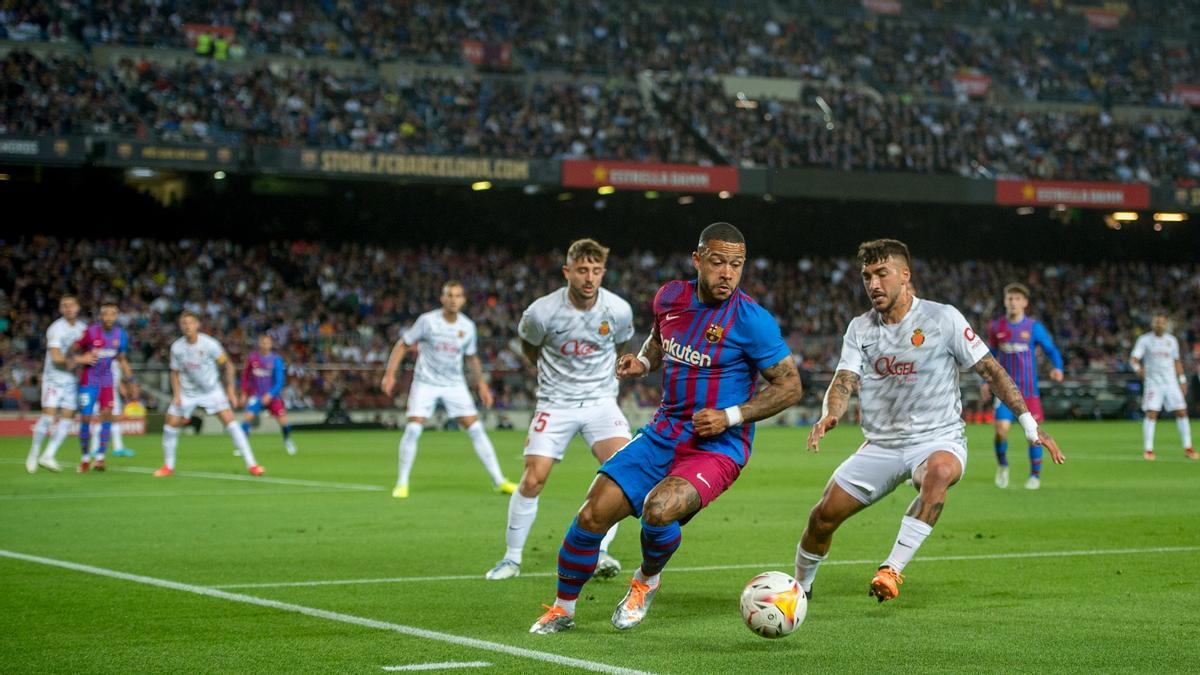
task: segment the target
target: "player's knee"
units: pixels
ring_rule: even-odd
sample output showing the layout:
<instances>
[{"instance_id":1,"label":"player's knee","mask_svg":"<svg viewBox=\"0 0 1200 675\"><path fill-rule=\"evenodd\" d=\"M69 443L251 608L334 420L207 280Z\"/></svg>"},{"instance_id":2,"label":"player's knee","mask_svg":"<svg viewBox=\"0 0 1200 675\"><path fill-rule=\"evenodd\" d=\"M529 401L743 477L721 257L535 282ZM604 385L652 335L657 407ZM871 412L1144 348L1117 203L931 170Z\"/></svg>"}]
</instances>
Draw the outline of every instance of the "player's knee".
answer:
<instances>
[{"instance_id":1,"label":"player's knee","mask_svg":"<svg viewBox=\"0 0 1200 675\"><path fill-rule=\"evenodd\" d=\"M922 487L928 487L931 489L940 489L948 486L955 480L957 472L957 466L951 461L940 461L927 464L924 471L921 482Z\"/></svg>"},{"instance_id":2,"label":"player's knee","mask_svg":"<svg viewBox=\"0 0 1200 675\"><path fill-rule=\"evenodd\" d=\"M647 524L656 527L662 527L668 525L672 522L678 520L677 514L669 513L667 509L657 505L648 505L643 509L642 521Z\"/></svg>"},{"instance_id":3,"label":"player's knee","mask_svg":"<svg viewBox=\"0 0 1200 675\"><path fill-rule=\"evenodd\" d=\"M522 477L519 488L520 493L525 497L530 498L538 496L544 487L546 481L546 477L533 475L527 472Z\"/></svg>"},{"instance_id":4,"label":"player's knee","mask_svg":"<svg viewBox=\"0 0 1200 675\"><path fill-rule=\"evenodd\" d=\"M613 525L588 502L579 513L577 517L577 525L584 530L595 533L601 533L606 532Z\"/></svg>"}]
</instances>

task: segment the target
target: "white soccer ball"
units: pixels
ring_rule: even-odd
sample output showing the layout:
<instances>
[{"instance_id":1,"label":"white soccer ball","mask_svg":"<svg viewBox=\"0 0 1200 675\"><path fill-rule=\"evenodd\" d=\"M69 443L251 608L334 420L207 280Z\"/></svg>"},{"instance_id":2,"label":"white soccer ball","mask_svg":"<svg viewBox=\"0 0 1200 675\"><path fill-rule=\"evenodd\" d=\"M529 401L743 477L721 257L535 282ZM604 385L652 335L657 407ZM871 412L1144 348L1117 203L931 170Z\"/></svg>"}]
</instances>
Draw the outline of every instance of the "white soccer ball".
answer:
<instances>
[{"instance_id":1,"label":"white soccer ball","mask_svg":"<svg viewBox=\"0 0 1200 675\"><path fill-rule=\"evenodd\" d=\"M740 605L742 616L748 628L760 636L772 639L787 636L796 630L804 621L807 610L807 598L797 581L788 574L772 571L757 575L748 582L741 596Z\"/></svg>"}]
</instances>

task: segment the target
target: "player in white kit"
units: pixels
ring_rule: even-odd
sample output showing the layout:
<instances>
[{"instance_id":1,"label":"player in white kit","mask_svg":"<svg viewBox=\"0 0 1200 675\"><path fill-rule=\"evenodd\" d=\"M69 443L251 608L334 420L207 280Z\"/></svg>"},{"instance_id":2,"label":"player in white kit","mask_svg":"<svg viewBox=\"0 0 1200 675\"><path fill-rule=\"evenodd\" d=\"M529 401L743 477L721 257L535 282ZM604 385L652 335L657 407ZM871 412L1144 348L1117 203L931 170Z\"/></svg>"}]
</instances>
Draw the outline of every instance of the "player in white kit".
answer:
<instances>
[{"instance_id":1,"label":"player in white kit","mask_svg":"<svg viewBox=\"0 0 1200 675\"><path fill-rule=\"evenodd\" d=\"M570 244L562 271L568 285L534 301L524 313L517 329L526 358L536 365L538 376L537 407L529 428L524 453L526 462L521 480L509 503L504 557L484 577L495 581L519 576L524 546L536 517L539 496L555 463L560 462L571 439L579 433L601 465L630 440L629 424L617 404L618 382L615 376L616 357L633 335L632 310L627 301L600 287L609 250L589 238ZM620 573L620 563L607 553L618 528L615 524L602 540L595 576L608 579Z\"/></svg>"},{"instance_id":2,"label":"player in white kit","mask_svg":"<svg viewBox=\"0 0 1200 675\"><path fill-rule=\"evenodd\" d=\"M235 377L233 365L220 343L209 335L199 332L200 322L198 315L187 310L180 315L179 326L184 335L171 345L169 363L173 401L168 410L163 430L164 465L154 473L155 478L173 475L176 465L176 453L180 429L187 425L194 410L199 407L209 414L217 415L244 461L250 474L260 477L265 471L256 462L248 439L234 416L230 402L235 399Z\"/></svg>"},{"instance_id":3,"label":"player in white kit","mask_svg":"<svg viewBox=\"0 0 1200 675\"><path fill-rule=\"evenodd\" d=\"M449 415L455 418L471 439L477 456L490 476L496 493L511 494L517 486L502 475L493 445L488 437L464 378L464 363L486 409L493 404L492 392L483 377L482 366L477 350L476 324L460 312L466 300L463 285L455 280L443 285L441 298L442 308L424 313L402 335L392 350L380 387L390 397L395 389L397 371L409 349L415 345L419 346L407 408L408 421L399 446L399 475L392 497L407 498L409 494L409 477L425 422L441 402Z\"/></svg>"},{"instance_id":4,"label":"player in white kit","mask_svg":"<svg viewBox=\"0 0 1200 675\"><path fill-rule=\"evenodd\" d=\"M810 597L817 568L827 555L835 531L846 519L882 498L911 476L918 495L905 513L892 552L871 580L869 593L881 602L897 597L903 569L932 530L942 510L949 488L963 476L967 457L958 370L970 368L983 377L997 397L1016 414L1029 442L1042 444L1057 465L1065 460L1053 439L1038 427L1015 384L955 307L914 297L910 286L909 249L900 241L885 239L862 243L858 252L863 282L874 309L853 319L845 334L838 369L825 397L822 418L813 426L808 439L809 450L817 451L821 440L846 411L852 391L858 387L865 443L836 469L820 501L812 510L796 554L796 578Z\"/></svg>"},{"instance_id":5,"label":"player in white kit","mask_svg":"<svg viewBox=\"0 0 1200 675\"><path fill-rule=\"evenodd\" d=\"M31 474L36 472L39 466L54 472L62 471L55 458L56 453L69 434L77 408L78 382L74 367L79 364L92 365L96 360L96 354L71 354L70 349L80 338L87 328L87 322L78 319L80 305L74 296L67 295L60 298L59 309L61 316L50 325L46 334L46 354L41 387L41 414L34 426L32 444L27 456L26 469ZM48 435L50 439L43 453L40 446Z\"/></svg>"},{"instance_id":6,"label":"player in white kit","mask_svg":"<svg viewBox=\"0 0 1200 675\"><path fill-rule=\"evenodd\" d=\"M1132 365L1142 379L1144 388L1142 408L1145 414L1143 422L1143 457L1148 460L1155 460L1153 445L1156 421L1160 411L1173 412L1187 458L1194 460L1200 459L1200 455L1192 447L1190 424L1187 413L1186 396L1187 380L1182 367L1179 344L1175 336L1167 334L1168 318L1164 312L1158 312L1152 318L1152 332L1139 336L1132 351L1131 357Z\"/></svg>"}]
</instances>

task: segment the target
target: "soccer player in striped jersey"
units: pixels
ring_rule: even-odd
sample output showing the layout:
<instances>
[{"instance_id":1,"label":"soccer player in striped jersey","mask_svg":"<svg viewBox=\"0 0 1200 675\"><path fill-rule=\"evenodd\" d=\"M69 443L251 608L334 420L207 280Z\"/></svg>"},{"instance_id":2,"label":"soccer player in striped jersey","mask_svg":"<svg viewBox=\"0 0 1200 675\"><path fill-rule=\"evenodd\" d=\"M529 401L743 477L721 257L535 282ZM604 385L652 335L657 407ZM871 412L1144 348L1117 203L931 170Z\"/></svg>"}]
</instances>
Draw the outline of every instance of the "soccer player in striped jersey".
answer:
<instances>
[{"instance_id":1,"label":"soccer player in striped jersey","mask_svg":"<svg viewBox=\"0 0 1200 675\"><path fill-rule=\"evenodd\" d=\"M655 295L652 331L638 355L626 354L617 359L617 377L641 377L662 366L663 402L650 422L600 468L583 505L568 530L559 553L557 599L531 627L530 633L549 634L573 628L576 598L597 567L600 543L611 526L632 514L641 518L642 562L630 582L630 589L611 616L614 627L627 630L642 622L660 585L660 573L681 543L681 527L733 484L749 459L755 422L774 415L800 400L801 382L793 358L774 317L738 288L746 258L746 243L740 231L729 223L714 223L703 230L692 260L698 272L696 280L667 282ZM770 385L759 391L755 384L760 372Z\"/></svg>"},{"instance_id":2,"label":"soccer player in striped jersey","mask_svg":"<svg viewBox=\"0 0 1200 675\"><path fill-rule=\"evenodd\" d=\"M290 455L295 455L297 450L294 441L290 439L291 427L287 415L286 407L280 394L286 382L286 368L282 357L273 351L273 338L268 334L263 333L257 340L258 350L248 356L241 377L241 402L245 408L245 416L242 426L243 432L248 436L253 419L265 409L278 420L286 451Z\"/></svg>"},{"instance_id":3,"label":"soccer player in striped jersey","mask_svg":"<svg viewBox=\"0 0 1200 675\"><path fill-rule=\"evenodd\" d=\"M89 470L105 471L105 456L110 442L113 423L113 414L118 385L114 378L114 362L121 370L131 396L137 397L136 384L126 356L128 351L128 336L123 327L117 325L118 307L114 301L105 301L100 308L100 321L89 326L76 343L74 349L77 353L85 355L94 354L96 358L95 362L80 369L79 375L80 441L82 458L77 472L83 473ZM90 447L90 429L97 406L99 407L100 429L100 443L93 453Z\"/></svg>"},{"instance_id":4,"label":"soccer player in striped jersey","mask_svg":"<svg viewBox=\"0 0 1200 675\"><path fill-rule=\"evenodd\" d=\"M1049 333L1042 323L1025 315L1031 294L1027 286L1019 283L1010 283L1004 289L1006 316L992 321L988 329L988 345L991 353L1010 376L1018 387L1030 412L1039 423L1045 420L1040 399L1035 351L1039 347L1053 365L1050 376L1054 382L1063 382L1063 360ZM998 465L995 480L996 487L1005 488L1009 485L1009 469L1007 456L1008 432L1016 417L1000 398L995 398L995 428L994 447ZM1039 489L1043 451L1041 444L1029 444L1030 475L1025 484L1026 489ZM982 386L982 398L986 400L991 397L987 383Z\"/></svg>"}]
</instances>

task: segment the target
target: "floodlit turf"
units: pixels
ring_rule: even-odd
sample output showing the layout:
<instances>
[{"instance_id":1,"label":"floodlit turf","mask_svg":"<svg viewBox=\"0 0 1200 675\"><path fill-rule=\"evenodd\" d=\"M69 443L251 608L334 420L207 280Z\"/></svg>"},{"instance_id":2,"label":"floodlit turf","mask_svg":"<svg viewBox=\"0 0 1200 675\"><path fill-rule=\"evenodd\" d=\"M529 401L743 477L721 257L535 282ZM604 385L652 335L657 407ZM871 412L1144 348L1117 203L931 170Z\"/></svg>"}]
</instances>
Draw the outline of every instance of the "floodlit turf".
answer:
<instances>
[{"instance_id":1,"label":"floodlit turf","mask_svg":"<svg viewBox=\"0 0 1200 675\"><path fill-rule=\"evenodd\" d=\"M882 605L867 597L868 580L890 548L912 488L905 487L845 525L819 578L806 624L786 640L764 641L742 627L736 601L746 579L770 568L788 571L805 516L835 465L862 440L856 427L834 430L820 456L803 451L804 429L763 428L750 467L731 491L689 524L646 623L620 634L608 622L626 581L591 582L581 595L575 632L531 637L526 629L553 595L553 565L559 541L591 478L595 463L578 441L550 479L526 553L525 578L488 583L481 576L503 554L507 497L494 494L463 433L425 433L407 501L391 498L398 433L312 433L297 436L301 454L288 458L276 436L251 437L269 479L297 479L294 483L220 479L212 475L246 476L226 437L181 438L179 470L209 475L155 479L143 472L159 464L158 436L127 439L137 458L112 460L113 472L84 475L23 472L26 439L0 439L0 549L170 581L619 667L658 672L1058 672L1181 671L1195 669L1200 529L1200 463L1184 461L1172 424L1159 424L1159 462L1140 460L1140 425L1130 422L1051 424L1070 460L1065 467L1047 467L1041 492L1024 491L1024 451L1014 442L1012 488L995 489L989 428L971 427L971 461L965 481L952 491L942 520L908 569L899 600ZM560 672L571 669L535 658L371 627L0 557L0 661L4 672L383 672L383 667L439 662L489 662L492 666L455 672ZM513 480L520 474L520 433L493 434L505 470ZM613 552L630 570L639 558L636 524L629 520L618 537ZM392 579L358 584L278 586L293 581ZM72 441L59 455L72 460L77 451ZM404 580L458 575L470 580ZM704 566L737 566L733 569L695 571Z\"/></svg>"}]
</instances>

